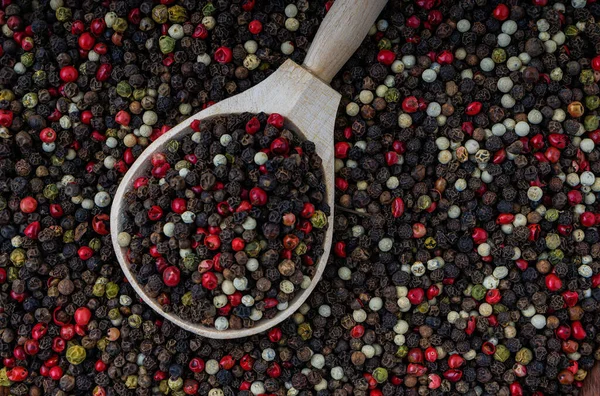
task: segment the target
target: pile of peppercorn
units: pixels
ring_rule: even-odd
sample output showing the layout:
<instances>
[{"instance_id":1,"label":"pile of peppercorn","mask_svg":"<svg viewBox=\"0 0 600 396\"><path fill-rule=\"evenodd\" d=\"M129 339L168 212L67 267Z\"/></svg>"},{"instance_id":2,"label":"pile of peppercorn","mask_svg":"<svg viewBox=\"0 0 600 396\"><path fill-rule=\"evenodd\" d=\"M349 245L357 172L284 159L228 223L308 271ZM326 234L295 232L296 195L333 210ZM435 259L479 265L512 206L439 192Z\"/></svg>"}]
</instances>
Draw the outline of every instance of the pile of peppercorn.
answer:
<instances>
[{"instance_id":1,"label":"pile of peppercorn","mask_svg":"<svg viewBox=\"0 0 600 396\"><path fill-rule=\"evenodd\" d=\"M331 84L343 97L336 124L336 211L333 253L320 283L298 312L265 335L225 342L203 339L177 328L143 305L125 280L114 257L108 233L108 212L121 176L153 139L203 108L259 83L289 57L299 64L331 2L323 0L104 0L13 0L0 3L0 386L3 393L34 395L77 392L96 395L219 394L418 395L576 395L599 354L598 329L600 325L600 242L596 175L600 174L599 88L600 68L600 3L582 0L391 0L364 42Z\"/></svg>"},{"instance_id":2,"label":"pile of peppercorn","mask_svg":"<svg viewBox=\"0 0 600 396\"><path fill-rule=\"evenodd\" d=\"M213 327L219 330L247 328L263 318L268 319L287 308L299 291L309 287L317 262L322 255L329 208L324 200L325 190L320 157L316 154L314 143L304 140L284 127L284 119L280 114L249 114L220 116L191 123L193 132L179 141L172 140L166 144L167 152L153 154L149 171L134 181L132 190L125 195L126 205L123 231L118 234L118 244L126 249L129 263L148 296L156 299L166 312L172 312L183 319Z\"/></svg>"}]
</instances>

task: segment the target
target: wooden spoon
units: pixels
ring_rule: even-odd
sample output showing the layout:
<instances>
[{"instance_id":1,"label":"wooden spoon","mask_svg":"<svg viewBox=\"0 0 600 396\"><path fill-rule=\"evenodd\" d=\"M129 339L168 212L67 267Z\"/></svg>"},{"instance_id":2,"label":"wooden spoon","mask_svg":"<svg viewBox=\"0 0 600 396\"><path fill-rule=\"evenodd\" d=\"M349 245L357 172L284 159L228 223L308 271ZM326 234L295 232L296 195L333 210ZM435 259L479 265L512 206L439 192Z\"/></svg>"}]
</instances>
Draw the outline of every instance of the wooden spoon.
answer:
<instances>
[{"instance_id":1,"label":"wooden spoon","mask_svg":"<svg viewBox=\"0 0 600 396\"><path fill-rule=\"evenodd\" d=\"M341 95L333 89L328 84L359 46L388 0L336 0L319 28L302 66L288 60L263 82L244 92L220 102L196 114L163 135L150 145L140 156L125 175L117 190L112 207L110 220L112 241L118 261L129 282L146 303L166 319L189 331L209 338L228 339L248 336L265 331L283 321L301 306L319 281L328 260L333 230L334 194L334 148L333 129ZM162 152L169 141L180 139L191 132L190 124L194 121L221 114L244 113L278 113L282 115L307 139L316 143L316 151L323 161L326 187L326 198L331 210L324 246L324 251L318 262L315 274L309 287L299 292L286 310L280 311L272 319L259 321L252 328L220 330L183 320L177 316L163 311L156 299L148 296L131 271L125 257L127 249L118 246L117 237L123 226L124 194L131 189L134 180L149 173L150 159L153 153Z\"/></svg>"}]
</instances>

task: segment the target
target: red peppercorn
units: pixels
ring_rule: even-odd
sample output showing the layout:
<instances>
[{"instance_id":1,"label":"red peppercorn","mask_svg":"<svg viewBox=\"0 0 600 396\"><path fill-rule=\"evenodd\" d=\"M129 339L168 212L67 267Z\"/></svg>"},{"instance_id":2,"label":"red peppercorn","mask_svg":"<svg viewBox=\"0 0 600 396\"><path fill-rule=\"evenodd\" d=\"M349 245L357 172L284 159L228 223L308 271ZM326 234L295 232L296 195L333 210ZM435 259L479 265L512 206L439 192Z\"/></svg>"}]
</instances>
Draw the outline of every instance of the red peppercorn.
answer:
<instances>
[{"instance_id":1,"label":"red peppercorn","mask_svg":"<svg viewBox=\"0 0 600 396\"><path fill-rule=\"evenodd\" d=\"M471 335L475 331L476 327L476 319L474 316L470 316L467 323L467 327L465 330L466 334Z\"/></svg>"},{"instance_id":2,"label":"red peppercorn","mask_svg":"<svg viewBox=\"0 0 600 396\"><path fill-rule=\"evenodd\" d=\"M13 357L4 357L2 361L5 368L9 369L15 367L16 361L17 360Z\"/></svg>"},{"instance_id":3,"label":"red peppercorn","mask_svg":"<svg viewBox=\"0 0 600 396\"><path fill-rule=\"evenodd\" d=\"M429 346L425 351L425 355L424 353L425 359L429 362L434 362L436 361L438 357L438 353L435 347Z\"/></svg>"},{"instance_id":4,"label":"red peppercorn","mask_svg":"<svg viewBox=\"0 0 600 396\"><path fill-rule=\"evenodd\" d=\"M349 151L350 151L351 147L350 143L346 142L337 142L334 147L335 157L338 158L343 159L347 157Z\"/></svg>"},{"instance_id":5,"label":"red peppercorn","mask_svg":"<svg viewBox=\"0 0 600 396\"><path fill-rule=\"evenodd\" d=\"M86 246L83 246L78 249L78 255L81 260L87 260L92 257L93 253L93 251L90 247Z\"/></svg>"},{"instance_id":6,"label":"red peppercorn","mask_svg":"<svg viewBox=\"0 0 600 396\"><path fill-rule=\"evenodd\" d=\"M265 308L268 309L273 308L279 304L278 300L274 298L267 298L263 300L265 304Z\"/></svg>"},{"instance_id":7,"label":"red peppercorn","mask_svg":"<svg viewBox=\"0 0 600 396\"><path fill-rule=\"evenodd\" d=\"M0 126L6 127L10 127L12 125L13 119L13 112L9 110L0 110Z\"/></svg>"},{"instance_id":8,"label":"red peppercorn","mask_svg":"<svg viewBox=\"0 0 600 396\"><path fill-rule=\"evenodd\" d=\"M281 137L274 139L270 146L270 151L278 155L284 155L288 154L290 147L289 143L287 139L282 137Z\"/></svg>"},{"instance_id":9,"label":"red peppercorn","mask_svg":"<svg viewBox=\"0 0 600 396\"><path fill-rule=\"evenodd\" d=\"M386 151L385 157L387 165L390 166L394 165L398 163L400 157L399 156L395 151L388 151L387 153Z\"/></svg>"},{"instance_id":10,"label":"red peppercorn","mask_svg":"<svg viewBox=\"0 0 600 396\"><path fill-rule=\"evenodd\" d=\"M97 43L94 47L94 52L98 53L100 55L104 55L108 53L108 46L104 43Z\"/></svg>"},{"instance_id":11,"label":"red peppercorn","mask_svg":"<svg viewBox=\"0 0 600 396\"><path fill-rule=\"evenodd\" d=\"M406 143L402 141L395 140L392 144L392 149L397 153L401 155L405 152L406 148Z\"/></svg>"},{"instance_id":12,"label":"red peppercorn","mask_svg":"<svg viewBox=\"0 0 600 396\"><path fill-rule=\"evenodd\" d=\"M60 71L59 75L62 81L67 82L73 82L77 80L78 76L78 72L76 68L72 66L64 66Z\"/></svg>"},{"instance_id":13,"label":"red peppercorn","mask_svg":"<svg viewBox=\"0 0 600 396\"><path fill-rule=\"evenodd\" d=\"M113 69L112 64L108 63L104 63L99 66L96 72L96 79L101 82L107 81L111 76L112 70Z\"/></svg>"},{"instance_id":14,"label":"red peppercorn","mask_svg":"<svg viewBox=\"0 0 600 396\"><path fill-rule=\"evenodd\" d=\"M349 186L349 184L347 180L341 177L336 177L335 180L335 184L336 188L343 192L347 190Z\"/></svg>"},{"instance_id":15,"label":"red peppercorn","mask_svg":"<svg viewBox=\"0 0 600 396\"><path fill-rule=\"evenodd\" d=\"M413 113L419 110L419 104L418 99L414 96L409 96L404 99L402 103L402 108L404 112L409 113Z\"/></svg>"},{"instance_id":16,"label":"red peppercorn","mask_svg":"<svg viewBox=\"0 0 600 396\"><path fill-rule=\"evenodd\" d=\"M106 221L107 223L109 220L109 215L107 214L101 214L94 216L92 220L92 227L94 231L95 232L100 235L107 235L110 233L109 232Z\"/></svg>"},{"instance_id":17,"label":"red peppercorn","mask_svg":"<svg viewBox=\"0 0 600 396\"><path fill-rule=\"evenodd\" d=\"M424 355L422 350L419 348L412 348L408 351L407 358L410 363L422 363L424 359Z\"/></svg>"},{"instance_id":18,"label":"red peppercorn","mask_svg":"<svg viewBox=\"0 0 600 396\"><path fill-rule=\"evenodd\" d=\"M205 40L208 36L208 30L205 26L204 24L198 24L194 30L193 34L192 32L192 37L196 39L200 39Z\"/></svg>"},{"instance_id":19,"label":"red peppercorn","mask_svg":"<svg viewBox=\"0 0 600 396\"><path fill-rule=\"evenodd\" d=\"M79 47L87 51L91 50L94 46L95 42L95 38L89 33L88 32L84 32L79 36L78 41Z\"/></svg>"},{"instance_id":20,"label":"red peppercorn","mask_svg":"<svg viewBox=\"0 0 600 396\"><path fill-rule=\"evenodd\" d=\"M283 128L284 124L284 118L281 114L275 113L271 113L273 114L270 114L267 120L267 124L272 125L279 129Z\"/></svg>"},{"instance_id":21,"label":"red peppercorn","mask_svg":"<svg viewBox=\"0 0 600 396\"><path fill-rule=\"evenodd\" d=\"M563 298L567 307L574 307L577 303L579 298L578 293L574 291L566 291L562 293Z\"/></svg>"},{"instance_id":22,"label":"red peppercorn","mask_svg":"<svg viewBox=\"0 0 600 396\"><path fill-rule=\"evenodd\" d=\"M282 372L280 365L276 362L273 362L267 369L266 374L271 378L277 378L281 376Z\"/></svg>"},{"instance_id":23,"label":"red peppercorn","mask_svg":"<svg viewBox=\"0 0 600 396\"><path fill-rule=\"evenodd\" d=\"M454 57L451 51L445 50L438 54L438 55L436 59L437 62L442 65L449 64L453 63Z\"/></svg>"},{"instance_id":24,"label":"red peppercorn","mask_svg":"<svg viewBox=\"0 0 600 396\"><path fill-rule=\"evenodd\" d=\"M248 371L252 370L254 364L254 360L249 354L245 354L240 360L239 363L240 367L245 371Z\"/></svg>"},{"instance_id":25,"label":"red peppercorn","mask_svg":"<svg viewBox=\"0 0 600 396\"><path fill-rule=\"evenodd\" d=\"M591 66L594 71L599 71L600 73L600 55L594 57L591 62Z\"/></svg>"},{"instance_id":26,"label":"red peppercorn","mask_svg":"<svg viewBox=\"0 0 600 396\"><path fill-rule=\"evenodd\" d=\"M411 304L413 305L417 305L421 304L424 300L425 296L425 291L421 288L413 288L408 291L407 297Z\"/></svg>"},{"instance_id":27,"label":"red peppercorn","mask_svg":"<svg viewBox=\"0 0 600 396\"><path fill-rule=\"evenodd\" d=\"M80 307L75 311L74 318L76 323L80 326L84 326L88 324L91 319L92 315L91 311L86 307Z\"/></svg>"},{"instance_id":28,"label":"red peppercorn","mask_svg":"<svg viewBox=\"0 0 600 396\"><path fill-rule=\"evenodd\" d=\"M426 293L426 296L428 300L431 300L440 294L440 289L437 285L433 284L428 289Z\"/></svg>"},{"instance_id":29,"label":"red peppercorn","mask_svg":"<svg viewBox=\"0 0 600 396\"><path fill-rule=\"evenodd\" d=\"M443 20L443 14L438 10L431 10L428 14L427 18L427 22L431 25L436 26L440 24Z\"/></svg>"},{"instance_id":30,"label":"red peppercorn","mask_svg":"<svg viewBox=\"0 0 600 396\"><path fill-rule=\"evenodd\" d=\"M62 326L61 327L59 331L60 336L63 340L68 341L72 339L75 335L75 326L71 324L66 324Z\"/></svg>"},{"instance_id":31,"label":"red peppercorn","mask_svg":"<svg viewBox=\"0 0 600 396\"><path fill-rule=\"evenodd\" d=\"M377 56L377 60L378 62L383 64L389 66L395 61L396 57L395 53L393 51L385 49L381 49L383 50L380 50Z\"/></svg>"},{"instance_id":32,"label":"red peppercorn","mask_svg":"<svg viewBox=\"0 0 600 396\"><path fill-rule=\"evenodd\" d=\"M511 396L523 396L523 390L521 385L519 382L515 381L516 382L511 383L509 387L510 392Z\"/></svg>"},{"instance_id":33,"label":"red peppercorn","mask_svg":"<svg viewBox=\"0 0 600 396\"><path fill-rule=\"evenodd\" d=\"M360 338L364 335L365 331L364 326L359 324L357 325L356 325L351 329L350 334L352 338Z\"/></svg>"},{"instance_id":34,"label":"red peppercorn","mask_svg":"<svg viewBox=\"0 0 600 396\"><path fill-rule=\"evenodd\" d=\"M510 9L504 4L500 4L492 11L492 16L496 19L500 21L504 21L509 18L510 14Z\"/></svg>"},{"instance_id":35,"label":"red peppercorn","mask_svg":"<svg viewBox=\"0 0 600 396\"><path fill-rule=\"evenodd\" d=\"M203 371L205 367L205 363L203 359L199 358L195 358L191 359L188 365L189 369L194 373L199 373Z\"/></svg>"},{"instance_id":36,"label":"red peppercorn","mask_svg":"<svg viewBox=\"0 0 600 396\"><path fill-rule=\"evenodd\" d=\"M36 199L30 196L23 198L20 202L20 211L27 214L32 213L37 209L38 204Z\"/></svg>"},{"instance_id":37,"label":"red peppercorn","mask_svg":"<svg viewBox=\"0 0 600 396\"><path fill-rule=\"evenodd\" d=\"M585 339L587 335L586 332L583 327L582 323L579 321L573 321L571 325L571 329L572 337L576 339L577 340L581 340Z\"/></svg>"},{"instance_id":38,"label":"red peppercorn","mask_svg":"<svg viewBox=\"0 0 600 396\"><path fill-rule=\"evenodd\" d=\"M404 213L405 209L405 205L403 199L399 197L396 197L392 202L391 207L392 217L397 218L401 217Z\"/></svg>"},{"instance_id":39,"label":"red peppercorn","mask_svg":"<svg viewBox=\"0 0 600 396\"><path fill-rule=\"evenodd\" d=\"M41 141L45 143L51 143L55 141L57 136L55 131L51 128L43 128L39 135Z\"/></svg>"},{"instance_id":40,"label":"red peppercorn","mask_svg":"<svg viewBox=\"0 0 600 396\"><path fill-rule=\"evenodd\" d=\"M252 117L247 123L245 127L246 132L251 135L253 135L260 130L260 122L256 117Z\"/></svg>"},{"instance_id":41,"label":"red peppercorn","mask_svg":"<svg viewBox=\"0 0 600 396\"><path fill-rule=\"evenodd\" d=\"M586 211L580 215L579 221L582 226L587 227L591 227L595 225L596 223L596 217L593 212L588 212Z\"/></svg>"},{"instance_id":42,"label":"red peppercorn","mask_svg":"<svg viewBox=\"0 0 600 396\"><path fill-rule=\"evenodd\" d=\"M484 354L492 356L495 352L496 348L494 344L488 341L489 342L484 342L481 349Z\"/></svg>"},{"instance_id":43,"label":"red peppercorn","mask_svg":"<svg viewBox=\"0 0 600 396\"><path fill-rule=\"evenodd\" d=\"M179 214L183 214L187 209L187 201L183 198L176 198L172 200L171 205L171 210L176 213Z\"/></svg>"},{"instance_id":44,"label":"red peppercorn","mask_svg":"<svg viewBox=\"0 0 600 396\"><path fill-rule=\"evenodd\" d=\"M453 369L455 369L459 368L465 363L465 359L461 357L461 356L457 354L452 354L448 359L448 366Z\"/></svg>"},{"instance_id":45,"label":"red peppercorn","mask_svg":"<svg viewBox=\"0 0 600 396\"><path fill-rule=\"evenodd\" d=\"M196 395L198 394L199 386L199 382L193 379L186 379L184 382L183 386L183 390L186 395Z\"/></svg>"},{"instance_id":46,"label":"red peppercorn","mask_svg":"<svg viewBox=\"0 0 600 396\"><path fill-rule=\"evenodd\" d=\"M157 221L161 219L163 215L163 211L161 207L156 205L153 205L148 211L148 218L152 221Z\"/></svg>"},{"instance_id":47,"label":"red peppercorn","mask_svg":"<svg viewBox=\"0 0 600 396\"><path fill-rule=\"evenodd\" d=\"M413 363L409 363L407 367L406 372L411 375L420 376L424 375L427 371L427 367L426 367L422 365Z\"/></svg>"},{"instance_id":48,"label":"red peppercorn","mask_svg":"<svg viewBox=\"0 0 600 396\"><path fill-rule=\"evenodd\" d=\"M428 387L430 389L438 389L441 385L442 381L440 376L437 374L433 374L433 373L428 375L429 382Z\"/></svg>"},{"instance_id":49,"label":"red peppercorn","mask_svg":"<svg viewBox=\"0 0 600 396\"><path fill-rule=\"evenodd\" d=\"M257 20L254 20L249 23L248 28L251 34L258 34L262 31L263 27L261 22Z\"/></svg>"},{"instance_id":50,"label":"red peppercorn","mask_svg":"<svg viewBox=\"0 0 600 396\"><path fill-rule=\"evenodd\" d=\"M243 250L245 246L245 242L242 238L238 237L237 237L233 239L231 243L232 249L237 252Z\"/></svg>"},{"instance_id":51,"label":"red peppercorn","mask_svg":"<svg viewBox=\"0 0 600 396\"><path fill-rule=\"evenodd\" d=\"M413 234L413 238L417 238L416 239L424 237L427 231L425 225L421 223L416 223L412 225Z\"/></svg>"},{"instance_id":52,"label":"red peppercorn","mask_svg":"<svg viewBox=\"0 0 600 396\"><path fill-rule=\"evenodd\" d=\"M8 379L13 382L21 382L25 380L28 376L28 370L24 367L20 366L16 366L6 373Z\"/></svg>"},{"instance_id":53,"label":"red peppercorn","mask_svg":"<svg viewBox=\"0 0 600 396\"><path fill-rule=\"evenodd\" d=\"M23 348L24 351L27 355L32 356L36 355L39 352L40 348L38 340L34 339L30 339L26 341L25 342Z\"/></svg>"},{"instance_id":54,"label":"red peppercorn","mask_svg":"<svg viewBox=\"0 0 600 396\"><path fill-rule=\"evenodd\" d=\"M465 113L470 116L474 116L478 114L479 114L482 109L482 103L476 101L469 104L468 104L465 110Z\"/></svg>"},{"instance_id":55,"label":"red peppercorn","mask_svg":"<svg viewBox=\"0 0 600 396\"><path fill-rule=\"evenodd\" d=\"M406 24L409 27L413 29L418 29L420 25L421 21L420 20L417 16L413 15L407 19Z\"/></svg>"},{"instance_id":56,"label":"red peppercorn","mask_svg":"<svg viewBox=\"0 0 600 396\"><path fill-rule=\"evenodd\" d=\"M559 149L564 149L567 145L569 143L569 139L567 135L563 134L553 133L555 134L550 134L548 137L548 142L553 146Z\"/></svg>"},{"instance_id":57,"label":"red peppercorn","mask_svg":"<svg viewBox=\"0 0 600 396\"><path fill-rule=\"evenodd\" d=\"M253 206L264 206L267 202L268 199L267 194L264 190L259 187L255 187L250 190L249 194L249 198L250 202Z\"/></svg>"},{"instance_id":58,"label":"red peppercorn","mask_svg":"<svg viewBox=\"0 0 600 396\"><path fill-rule=\"evenodd\" d=\"M48 326L46 323L40 322L35 325L32 330L32 338L36 340L38 340L47 334Z\"/></svg>"},{"instance_id":59,"label":"red peppercorn","mask_svg":"<svg viewBox=\"0 0 600 396\"><path fill-rule=\"evenodd\" d=\"M98 360L97 360L94 366L95 370L98 372L102 372L106 370L107 368L107 366L105 362L100 359Z\"/></svg>"},{"instance_id":60,"label":"red peppercorn","mask_svg":"<svg viewBox=\"0 0 600 396\"><path fill-rule=\"evenodd\" d=\"M345 258L347 257L346 250L346 243L343 241L339 241L334 244L334 252L335 256L341 258Z\"/></svg>"},{"instance_id":61,"label":"red peppercorn","mask_svg":"<svg viewBox=\"0 0 600 396\"><path fill-rule=\"evenodd\" d=\"M61 353L66 349L66 340L60 337L55 337L53 340L52 345L52 349L54 352Z\"/></svg>"},{"instance_id":62,"label":"red peppercorn","mask_svg":"<svg viewBox=\"0 0 600 396\"><path fill-rule=\"evenodd\" d=\"M232 51L230 48L226 47L219 47L215 52L214 57L215 61L222 64L226 64L231 62L233 58Z\"/></svg>"},{"instance_id":63,"label":"red peppercorn","mask_svg":"<svg viewBox=\"0 0 600 396\"><path fill-rule=\"evenodd\" d=\"M180 278L180 271L178 267L174 266L168 266L164 271L162 275L163 275L163 281L167 287L174 287L178 285L181 279Z\"/></svg>"},{"instance_id":64,"label":"red peppercorn","mask_svg":"<svg viewBox=\"0 0 600 396\"><path fill-rule=\"evenodd\" d=\"M63 369L59 366L55 366L51 368L49 372L49 377L53 380L57 381L60 380L63 375Z\"/></svg>"},{"instance_id":65,"label":"red peppercorn","mask_svg":"<svg viewBox=\"0 0 600 396\"><path fill-rule=\"evenodd\" d=\"M119 124L123 126L128 126L130 122L131 118L130 114L126 111L124 110L120 110L115 116L115 121Z\"/></svg>"},{"instance_id":66,"label":"red peppercorn","mask_svg":"<svg viewBox=\"0 0 600 396\"><path fill-rule=\"evenodd\" d=\"M486 302L492 305L494 305L500 302L502 298L502 296L499 290L497 289L490 289L486 294L485 298Z\"/></svg>"},{"instance_id":67,"label":"red peppercorn","mask_svg":"<svg viewBox=\"0 0 600 396\"><path fill-rule=\"evenodd\" d=\"M218 279L215 273L209 271L202 274L201 282L203 287L208 290L214 290L218 285Z\"/></svg>"},{"instance_id":68,"label":"red peppercorn","mask_svg":"<svg viewBox=\"0 0 600 396\"><path fill-rule=\"evenodd\" d=\"M315 212L315 208L313 204L309 203L304 203L303 209L300 214L303 218L310 218L313 216Z\"/></svg>"},{"instance_id":69,"label":"red peppercorn","mask_svg":"<svg viewBox=\"0 0 600 396\"><path fill-rule=\"evenodd\" d=\"M39 221L35 221L27 226L24 231L24 235L30 239L35 240L38 238L38 235L41 229L41 225Z\"/></svg>"},{"instance_id":70,"label":"red peppercorn","mask_svg":"<svg viewBox=\"0 0 600 396\"><path fill-rule=\"evenodd\" d=\"M106 28L106 24L103 18L96 18L91 21L90 26L90 30L95 36L99 36L103 33Z\"/></svg>"},{"instance_id":71,"label":"red peppercorn","mask_svg":"<svg viewBox=\"0 0 600 396\"><path fill-rule=\"evenodd\" d=\"M280 328L276 327L275 327L268 332L268 337L270 341L276 343L280 341L282 337L282 332Z\"/></svg>"},{"instance_id":72,"label":"red peppercorn","mask_svg":"<svg viewBox=\"0 0 600 396\"><path fill-rule=\"evenodd\" d=\"M230 355L224 355L219 362L219 366L223 369L226 370L230 370L235 364L235 359Z\"/></svg>"},{"instance_id":73,"label":"red peppercorn","mask_svg":"<svg viewBox=\"0 0 600 396\"><path fill-rule=\"evenodd\" d=\"M560 290L562 287L562 281L557 275L553 274L547 274L545 278L545 284L547 289L552 292Z\"/></svg>"},{"instance_id":74,"label":"red peppercorn","mask_svg":"<svg viewBox=\"0 0 600 396\"><path fill-rule=\"evenodd\" d=\"M496 224L504 225L509 224L513 222L515 217L513 214L507 213L503 213L499 215L498 216L496 220Z\"/></svg>"},{"instance_id":75,"label":"red peppercorn","mask_svg":"<svg viewBox=\"0 0 600 396\"><path fill-rule=\"evenodd\" d=\"M554 147L550 147L545 151L544 155L549 162L554 163L558 162L560 158L561 154L560 150L558 148Z\"/></svg>"},{"instance_id":76,"label":"red peppercorn","mask_svg":"<svg viewBox=\"0 0 600 396\"><path fill-rule=\"evenodd\" d=\"M444 378L451 382L457 382L461 380L463 373L461 370L453 369L449 369L443 373ZM455 356L457 355L452 355Z\"/></svg>"}]
</instances>

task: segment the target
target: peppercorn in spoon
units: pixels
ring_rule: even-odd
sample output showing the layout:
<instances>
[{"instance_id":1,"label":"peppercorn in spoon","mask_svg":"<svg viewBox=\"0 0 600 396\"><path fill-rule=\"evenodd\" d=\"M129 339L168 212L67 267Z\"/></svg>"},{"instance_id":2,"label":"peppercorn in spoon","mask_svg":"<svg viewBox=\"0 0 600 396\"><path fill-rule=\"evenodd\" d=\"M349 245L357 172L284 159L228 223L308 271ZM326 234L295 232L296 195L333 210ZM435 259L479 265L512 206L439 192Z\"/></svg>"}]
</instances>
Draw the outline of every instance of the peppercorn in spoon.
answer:
<instances>
[{"instance_id":1,"label":"peppercorn in spoon","mask_svg":"<svg viewBox=\"0 0 600 396\"><path fill-rule=\"evenodd\" d=\"M250 328L219 330L184 320L172 313L164 312L157 300L146 294L129 267L126 257L127 249L119 245L117 237L123 228L125 207L124 196L137 178L148 173L151 165L150 159L154 153L165 151L166 144L170 141L179 139L192 132L191 122L218 115L245 113L278 113L285 117L303 137L315 143L317 153L322 160L326 189L326 200L331 206L329 224L333 218L334 187L334 142L333 135L334 123L341 95L333 89L328 84L359 46L388 0L337 0L330 9L318 31L301 67L289 59L263 82L244 92L216 104L196 114L167 132L150 145L140 156L125 175L116 193L111 211L111 234L115 253L124 273L135 290L149 306L170 321L191 332L211 338L228 339L248 336L262 332L278 324L292 314L303 304L317 284L327 264L332 239L333 225L327 229L322 253L309 286L298 292L287 308L277 313L273 318L261 320Z\"/></svg>"}]
</instances>

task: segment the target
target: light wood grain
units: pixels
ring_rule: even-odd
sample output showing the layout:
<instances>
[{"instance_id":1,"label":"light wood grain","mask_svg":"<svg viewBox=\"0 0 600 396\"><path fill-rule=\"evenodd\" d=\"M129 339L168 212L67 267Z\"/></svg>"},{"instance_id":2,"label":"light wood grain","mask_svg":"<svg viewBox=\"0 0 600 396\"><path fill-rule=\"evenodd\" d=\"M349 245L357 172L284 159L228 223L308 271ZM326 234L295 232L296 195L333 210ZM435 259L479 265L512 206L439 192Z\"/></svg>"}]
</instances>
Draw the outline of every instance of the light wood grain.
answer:
<instances>
[{"instance_id":1,"label":"light wood grain","mask_svg":"<svg viewBox=\"0 0 600 396\"><path fill-rule=\"evenodd\" d=\"M379 14L388 0L337 0L333 4L326 17L322 23L310 47L302 66L317 76L323 81L329 83L360 45Z\"/></svg>"},{"instance_id":2,"label":"light wood grain","mask_svg":"<svg viewBox=\"0 0 600 396\"><path fill-rule=\"evenodd\" d=\"M313 61L313 65L335 62L337 66L313 71L314 75L304 68L289 60L263 82L244 92L220 102L198 113L172 129L152 143L140 156L125 175L117 190L111 210L111 235L116 256L128 280L140 297L151 307L168 320L191 332L211 338L226 339L245 337L265 331L276 325L291 315L303 304L317 284L326 266L332 241L334 202L334 149L333 132L335 119L341 95L323 82L330 73L335 74L351 54L348 50L352 44L314 53L313 59L317 61L317 56L327 56L321 63ZM180 139L191 131L190 124L195 120L200 120L220 114L234 114L243 112L260 113L280 113L305 138L316 143L316 151L323 161L326 189L326 199L331 208L324 246L324 252L317 264L316 272L308 289L299 291L286 310L278 312L274 318L257 322L256 326L248 329L219 331L213 328L183 320L174 314L164 312L156 300L146 295L130 269L125 257L127 249L118 245L117 236L123 226L124 194L131 189L135 179L149 174L152 153L163 151L168 141ZM374 5L380 10L386 2L382 0L369 0L368 4L354 0L337 0L325 19L324 25L333 35L332 21L346 22L336 28L342 32L335 32L335 36L341 39L350 27L348 23L358 23L355 16L349 19L338 14L344 12L359 13L357 7L370 10L367 17L359 24L364 38L377 15ZM352 37L357 37L360 32L356 28L351 30ZM318 45L327 45L322 40L318 40ZM344 62L333 61L339 56ZM357 38L354 50L361 42Z\"/></svg>"}]
</instances>

